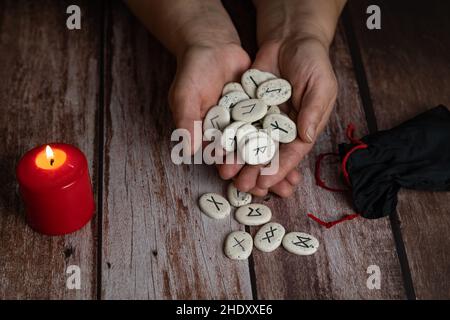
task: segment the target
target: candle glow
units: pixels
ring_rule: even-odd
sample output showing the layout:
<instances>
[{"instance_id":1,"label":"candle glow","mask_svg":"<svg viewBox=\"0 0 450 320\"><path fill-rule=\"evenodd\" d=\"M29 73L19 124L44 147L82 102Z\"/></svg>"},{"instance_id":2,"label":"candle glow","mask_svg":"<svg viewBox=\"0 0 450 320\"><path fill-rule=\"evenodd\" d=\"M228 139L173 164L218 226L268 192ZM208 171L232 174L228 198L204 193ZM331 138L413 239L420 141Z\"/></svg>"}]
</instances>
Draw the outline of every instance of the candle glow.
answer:
<instances>
[{"instance_id":1,"label":"candle glow","mask_svg":"<svg viewBox=\"0 0 450 320\"><path fill-rule=\"evenodd\" d=\"M54 153L52 149L48 144L46 147L46 155L47 159L51 162L53 160L54 162Z\"/></svg>"},{"instance_id":2,"label":"candle glow","mask_svg":"<svg viewBox=\"0 0 450 320\"><path fill-rule=\"evenodd\" d=\"M36 166L42 169L47 170L54 170L62 166L66 161L67 156L65 152L57 148L53 148L52 149L50 145L46 145L45 150L42 150L36 157Z\"/></svg>"}]
</instances>

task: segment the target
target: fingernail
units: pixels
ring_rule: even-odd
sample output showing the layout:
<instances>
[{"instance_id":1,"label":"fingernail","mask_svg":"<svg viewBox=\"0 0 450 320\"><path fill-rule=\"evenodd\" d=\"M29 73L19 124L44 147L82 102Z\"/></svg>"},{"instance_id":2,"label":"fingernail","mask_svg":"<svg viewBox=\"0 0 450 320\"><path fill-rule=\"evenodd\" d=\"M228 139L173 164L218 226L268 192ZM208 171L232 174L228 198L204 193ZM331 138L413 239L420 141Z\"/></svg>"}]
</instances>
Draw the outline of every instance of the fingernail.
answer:
<instances>
[{"instance_id":1,"label":"fingernail","mask_svg":"<svg viewBox=\"0 0 450 320\"><path fill-rule=\"evenodd\" d=\"M311 127L310 125L306 131L306 136L308 140L309 143L312 143L314 140L316 130L314 126L312 124Z\"/></svg>"}]
</instances>

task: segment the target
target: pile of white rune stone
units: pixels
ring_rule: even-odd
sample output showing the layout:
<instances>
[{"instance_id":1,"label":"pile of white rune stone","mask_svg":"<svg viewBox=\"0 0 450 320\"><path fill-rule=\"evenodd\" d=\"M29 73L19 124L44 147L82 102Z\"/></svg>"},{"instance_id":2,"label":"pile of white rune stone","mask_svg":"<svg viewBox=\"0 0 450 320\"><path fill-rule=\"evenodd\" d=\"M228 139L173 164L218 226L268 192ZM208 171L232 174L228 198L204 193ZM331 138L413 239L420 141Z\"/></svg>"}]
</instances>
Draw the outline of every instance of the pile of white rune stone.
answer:
<instances>
[{"instance_id":1,"label":"pile of white rune stone","mask_svg":"<svg viewBox=\"0 0 450 320\"><path fill-rule=\"evenodd\" d=\"M278 105L288 101L291 96L292 90L290 83L284 79L276 78L273 74L254 69L250 69L242 75L241 83L233 82L226 84L217 105L212 107L206 115L203 124L204 138L208 141L214 141L215 145L219 147L222 155L237 150L238 158L251 165L269 163L276 154L278 143L290 143L297 137L297 129L295 123L286 115L281 113Z\"/></svg>"},{"instance_id":2,"label":"pile of white rune stone","mask_svg":"<svg viewBox=\"0 0 450 320\"><path fill-rule=\"evenodd\" d=\"M242 75L241 83L233 82L226 84L217 106L213 106L208 112L204 120L203 127L205 140L214 141L215 147L222 151L221 155L237 151L237 155L246 163L251 165L266 164L270 162L276 154L278 143L290 143L297 137L297 129L295 123L286 115L281 113L278 105L288 101L292 93L292 88L289 82L270 73L254 69L250 69ZM207 193L202 195L199 200L199 206L202 212L214 219L223 219L231 213L231 206L236 207L235 217L238 222L247 226L256 226L263 225L255 235L254 240L250 234L244 231L235 231L230 233L226 239L224 249L227 256L232 259L240 260L247 259L253 250L253 244L258 249L264 252L272 252L282 244L287 251L300 255L310 255L317 251L319 243L316 238L308 234L300 232L291 232L286 234L285 228L277 222L270 222L272 215L270 208L262 204L252 203L252 194L241 192L231 183L228 188L227 199L217 193Z\"/></svg>"}]
</instances>

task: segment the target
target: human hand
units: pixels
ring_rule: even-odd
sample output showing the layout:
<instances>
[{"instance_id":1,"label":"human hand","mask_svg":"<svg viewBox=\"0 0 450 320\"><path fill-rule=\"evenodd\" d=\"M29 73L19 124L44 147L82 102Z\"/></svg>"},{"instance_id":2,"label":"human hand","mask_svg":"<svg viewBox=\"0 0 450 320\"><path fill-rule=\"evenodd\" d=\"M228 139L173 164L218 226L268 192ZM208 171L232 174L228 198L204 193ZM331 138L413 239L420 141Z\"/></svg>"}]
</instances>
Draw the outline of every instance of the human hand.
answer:
<instances>
[{"instance_id":1,"label":"human hand","mask_svg":"<svg viewBox=\"0 0 450 320\"><path fill-rule=\"evenodd\" d=\"M279 156L279 167L276 173L272 175L260 175L261 166L255 166L235 164L224 164L219 167L219 172L222 178L227 179L233 178L238 189L245 192L250 192L258 196L263 196L271 191L283 197L291 196L295 186L300 182L300 176L297 167L300 162L311 149L318 135L326 125L337 95L337 82L328 55L328 46L319 40L312 37L297 39L285 39L281 41L269 41L262 44L252 67L264 71L268 71L289 81L293 87L292 101L281 108L296 122L299 136L292 143L280 145Z\"/></svg>"},{"instance_id":2,"label":"human hand","mask_svg":"<svg viewBox=\"0 0 450 320\"><path fill-rule=\"evenodd\" d=\"M202 45L190 47L179 60L176 76L170 89L169 98L170 105L173 117L177 128L188 129L191 139L191 151L193 153L201 147L202 141L201 136L194 139L194 121L202 121L209 109L216 104L221 95L224 84L227 82L239 79L240 75L249 68L250 63L250 59L245 51L237 44L216 44L212 45Z\"/></svg>"},{"instance_id":3,"label":"human hand","mask_svg":"<svg viewBox=\"0 0 450 320\"><path fill-rule=\"evenodd\" d=\"M202 121L210 107L216 104L221 94L223 86L226 82L237 80L240 76L250 65L250 60L246 52L241 48L238 34L220 0L173 0L169 1L149 0L126 0L127 4L146 26L177 58L177 72L169 93L169 103L177 128L188 129L191 139L191 153L195 152L201 145L202 136L195 137L194 132L194 121Z\"/></svg>"}]
</instances>

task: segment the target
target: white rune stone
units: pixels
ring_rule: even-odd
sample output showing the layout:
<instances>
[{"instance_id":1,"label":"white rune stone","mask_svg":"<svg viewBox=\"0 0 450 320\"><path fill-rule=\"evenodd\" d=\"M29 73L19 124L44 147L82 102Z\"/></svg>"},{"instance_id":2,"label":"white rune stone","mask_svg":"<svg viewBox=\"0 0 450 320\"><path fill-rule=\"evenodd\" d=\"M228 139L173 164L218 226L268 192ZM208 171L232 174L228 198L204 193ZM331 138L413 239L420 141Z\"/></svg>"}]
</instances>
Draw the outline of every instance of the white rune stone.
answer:
<instances>
[{"instance_id":1,"label":"white rune stone","mask_svg":"<svg viewBox=\"0 0 450 320\"><path fill-rule=\"evenodd\" d=\"M227 126L230 122L230 114L229 110L225 107L221 106L213 106L208 112L205 117L203 124L203 131L207 131L205 130L213 128L220 130L221 130Z\"/></svg>"},{"instance_id":2,"label":"white rune stone","mask_svg":"<svg viewBox=\"0 0 450 320\"><path fill-rule=\"evenodd\" d=\"M240 223L249 226L255 226L264 224L270 221L272 214L270 208L265 205L256 203L252 203L240 207L236 210L235 215L235 219Z\"/></svg>"},{"instance_id":3,"label":"white rune stone","mask_svg":"<svg viewBox=\"0 0 450 320\"><path fill-rule=\"evenodd\" d=\"M227 237L225 241L224 250L227 257L234 260L243 260L247 259L250 255L252 251L253 247L253 240L250 234L246 232L242 231L232 231Z\"/></svg>"},{"instance_id":4,"label":"white rune stone","mask_svg":"<svg viewBox=\"0 0 450 320\"><path fill-rule=\"evenodd\" d=\"M258 130L257 128L250 124L246 124L240 127L239 127L236 133L236 139L238 146L240 145L242 141L244 141L245 136L247 136L252 133L255 132L259 131Z\"/></svg>"},{"instance_id":5,"label":"white rune stone","mask_svg":"<svg viewBox=\"0 0 450 320\"><path fill-rule=\"evenodd\" d=\"M254 243L255 247L261 251L266 252L271 252L278 248L281 244L283 238L285 234L285 228L278 223L270 222L261 227L256 234L254 238Z\"/></svg>"},{"instance_id":6,"label":"white rune stone","mask_svg":"<svg viewBox=\"0 0 450 320\"><path fill-rule=\"evenodd\" d=\"M238 139L238 148L237 148L239 155L246 163L251 165L264 164L270 162L274 156L277 150L275 142L272 139L268 134L262 131L258 131L247 135L240 141Z\"/></svg>"},{"instance_id":7,"label":"white rune stone","mask_svg":"<svg viewBox=\"0 0 450 320\"><path fill-rule=\"evenodd\" d=\"M226 95L226 94L234 91L238 91L245 92L243 88L240 83L236 82L228 82L224 87L222 93L222 95Z\"/></svg>"},{"instance_id":8,"label":"white rune stone","mask_svg":"<svg viewBox=\"0 0 450 320\"><path fill-rule=\"evenodd\" d=\"M231 205L235 207L240 207L244 205L249 204L252 200L252 195L249 193L239 191L235 186L234 183L230 183L227 190L227 197Z\"/></svg>"},{"instance_id":9,"label":"white rune stone","mask_svg":"<svg viewBox=\"0 0 450 320\"><path fill-rule=\"evenodd\" d=\"M232 115L233 120L249 122L253 122L259 120L263 118L267 112L267 105L259 99L249 99L240 102L235 105L231 112L231 117Z\"/></svg>"},{"instance_id":10,"label":"white rune stone","mask_svg":"<svg viewBox=\"0 0 450 320\"><path fill-rule=\"evenodd\" d=\"M203 136L205 141L214 141L221 138L222 134L222 133L219 129L213 128L209 128L204 131Z\"/></svg>"},{"instance_id":11,"label":"white rune stone","mask_svg":"<svg viewBox=\"0 0 450 320\"><path fill-rule=\"evenodd\" d=\"M278 105L283 103L287 101L291 96L292 92L292 88L289 82L283 79L273 79L265 82L258 86L256 93L257 98L262 100L268 105Z\"/></svg>"},{"instance_id":12,"label":"white rune stone","mask_svg":"<svg viewBox=\"0 0 450 320\"><path fill-rule=\"evenodd\" d=\"M264 129L266 129L268 134L272 137L272 139L276 140L282 143L288 143L293 141L297 136L297 129L296 125L289 117L282 114L270 114L265 117L262 124Z\"/></svg>"},{"instance_id":13,"label":"white rune stone","mask_svg":"<svg viewBox=\"0 0 450 320\"><path fill-rule=\"evenodd\" d=\"M245 92L241 91L233 91L228 93L221 97L218 103L219 106L221 106L225 107L229 109L233 109L235 105L241 101L249 99L248 95Z\"/></svg>"},{"instance_id":14,"label":"white rune stone","mask_svg":"<svg viewBox=\"0 0 450 320\"><path fill-rule=\"evenodd\" d=\"M242 75L241 79L241 83L244 90L250 98L255 98L256 96L256 91L258 86L262 83L268 80L272 79L276 79L276 76L268 72L264 72L256 69L249 69Z\"/></svg>"},{"instance_id":15,"label":"white rune stone","mask_svg":"<svg viewBox=\"0 0 450 320\"><path fill-rule=\"evenodd\" d=\"M270 105L269 107L268 105L267 115L272 114L280 114L281 112L280 108L276 105Z\"/></svg>"},{"instance_id":16,"label":"white rune stone","mask_svg":"<svg viewBox=\"0 0 450 320\"><path fill-rule=\"evenodd\" d=\"M214 193L204 193L199 199L199 206L202 212L210 217L214 219L222 219L228 216L231 212L231 208L229 202L225 198L218 194Z\"/></svg>"},{"instance_id":17,"label":"white rune stone","mask_svg":"<svg viewBox=\"0 0 450 320\"><path fill-rule=\"evenodd\" d=\"M300 232L290 232L283 237L282 243L284 248L288 251L294 254L301 255L310 255L316 252L319 246L319 241L314 237L308 234Z\"/></svg>"},{"instance_id":18,"label":"white rune stone","mask_svg":"<svg viewBox=\"0 0 450 320\"><path fill-rule=\"evenodd\" d=\"M237 131L241 126L246 124L246 122L240 121L235 121L237 122L233 122L226 127L223 131L221 138L221 144L224 149L228 152L234 151L236 147L236 139L235 139Z\"/></svg>"}]
</instances>

